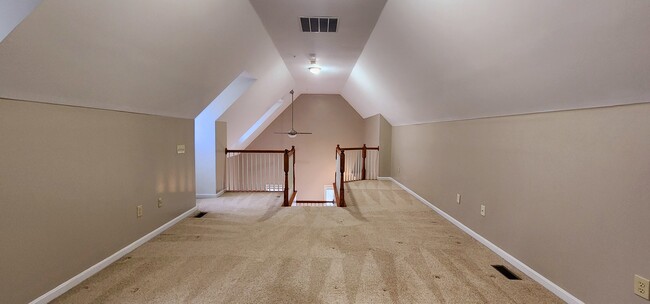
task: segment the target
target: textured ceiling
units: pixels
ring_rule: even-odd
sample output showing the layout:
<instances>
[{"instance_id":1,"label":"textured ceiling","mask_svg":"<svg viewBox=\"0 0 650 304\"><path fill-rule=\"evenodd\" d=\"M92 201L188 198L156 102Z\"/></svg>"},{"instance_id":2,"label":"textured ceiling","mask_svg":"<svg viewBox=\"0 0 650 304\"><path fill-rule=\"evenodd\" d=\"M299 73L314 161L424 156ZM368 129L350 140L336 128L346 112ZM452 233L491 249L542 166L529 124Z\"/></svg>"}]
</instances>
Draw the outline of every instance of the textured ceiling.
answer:
<instances>
[{"instance_id":1,"label":"textured ceiling","mask_svg":"<svg viewBox=\"0 0 650 304\"><path fill-rule=\"evenodd\" d=\"M650 0L492 0L443 1L389 0L343 91L343 95L364 118L379 113L395 125L572 109L643 102L650 102Z\"/></svg>"}]
</instances>

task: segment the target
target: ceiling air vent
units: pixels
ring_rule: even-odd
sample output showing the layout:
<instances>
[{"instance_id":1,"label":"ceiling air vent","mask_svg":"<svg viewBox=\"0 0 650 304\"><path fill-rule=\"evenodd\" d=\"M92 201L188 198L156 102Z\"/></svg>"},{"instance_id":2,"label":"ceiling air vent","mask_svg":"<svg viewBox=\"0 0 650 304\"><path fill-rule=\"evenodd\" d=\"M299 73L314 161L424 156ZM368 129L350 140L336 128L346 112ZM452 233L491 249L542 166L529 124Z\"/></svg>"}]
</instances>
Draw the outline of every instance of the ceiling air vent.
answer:
<instances>
[{"instance_id":1,"label":"ceiling air vent","mask_svg":"<svg viewBox=\"0 0 650 304\"><path fill-rule=\"evenodd\" d=\"M302 32L312 32L316 33L321 32L337 32L338 24L338 17L300 17L300 20Z\"/></svg>"}]
</instances>

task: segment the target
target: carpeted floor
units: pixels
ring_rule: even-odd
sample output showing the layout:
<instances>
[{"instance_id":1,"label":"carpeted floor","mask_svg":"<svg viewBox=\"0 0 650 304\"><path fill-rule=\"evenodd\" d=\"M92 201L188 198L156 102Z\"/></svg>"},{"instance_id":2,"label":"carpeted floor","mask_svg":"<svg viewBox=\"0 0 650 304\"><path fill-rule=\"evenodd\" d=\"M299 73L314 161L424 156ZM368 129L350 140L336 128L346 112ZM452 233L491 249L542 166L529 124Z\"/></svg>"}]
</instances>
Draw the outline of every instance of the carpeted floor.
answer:
<instances>
[{"instance_id":1,"label":"carpeted floor","mask_svg":"<svg viewBox=\"0 0 650 304\"><path fill-rule=\"evenodd\" d=\"M216 199L198 200L199 210L210 212L202 218L187 218L178 224L55 300L54 303L563 303L560 299L518 271L496 255L389 181L366 181L347 184L347 208L299 207L280 208L281 200L274 193L228 194ZM505 264L524 280L511 282L492 268L492 264Z\"/></svg>"}]
</instances>

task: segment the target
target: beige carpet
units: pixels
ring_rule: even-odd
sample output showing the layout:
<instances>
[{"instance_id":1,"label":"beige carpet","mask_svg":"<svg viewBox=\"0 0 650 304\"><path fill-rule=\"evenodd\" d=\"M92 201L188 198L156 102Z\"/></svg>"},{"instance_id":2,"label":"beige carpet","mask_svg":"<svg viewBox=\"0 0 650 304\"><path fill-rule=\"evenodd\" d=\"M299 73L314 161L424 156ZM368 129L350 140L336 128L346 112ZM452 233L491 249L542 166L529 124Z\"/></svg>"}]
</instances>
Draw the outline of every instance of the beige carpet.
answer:
<instances>
[{"instance_id":1,"label":"beige carpet","mask_svg":"<svg viewBox=\"0 0 650 304\"><path fill-rule=\"evenodd\" d=\"M199 209L211 212L203 218L188 218L55 300L56 303L563 303L560 299L509 265L503 260L392 183L381 181L348 183L348 208L300 207L281 208L276 194L228 194L216 199L198 200ZM521 277L522 281L510 281L492 268L490 264L504 264Z\"/></svg>"}]
</instances>

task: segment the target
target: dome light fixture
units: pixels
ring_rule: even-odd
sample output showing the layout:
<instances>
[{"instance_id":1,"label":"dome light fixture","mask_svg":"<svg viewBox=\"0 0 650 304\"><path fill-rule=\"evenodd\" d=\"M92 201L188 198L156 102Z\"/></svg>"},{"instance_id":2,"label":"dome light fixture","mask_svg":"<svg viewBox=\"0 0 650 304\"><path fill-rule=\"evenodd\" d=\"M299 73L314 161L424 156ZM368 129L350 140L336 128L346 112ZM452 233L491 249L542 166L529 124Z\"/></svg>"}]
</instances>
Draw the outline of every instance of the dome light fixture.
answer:
<instances>
[{"instance_id":1,"label":"dome light fixture","mask_svg":"<svg viewBox=\"0 0 650 304\"><path fill-rule=\"evenodd\" d=\"M312 54L311 57L310 61L310 65L308 68L309 71L314 74L317 75L321 72L321 68L320 66L316 64L316 58L314 54Z\"/></svg>"},{"instance_id":2,"label":"dome light fixture","mask_svg":"<svg viewBox=\"0 0 650 304\"><path fill-rule=\"evenodd\" d=\"M308 69L310 72L316 75L318 75L321 71L321 67L317 66L310 66Z\"/></svg>"}]
</instances>

